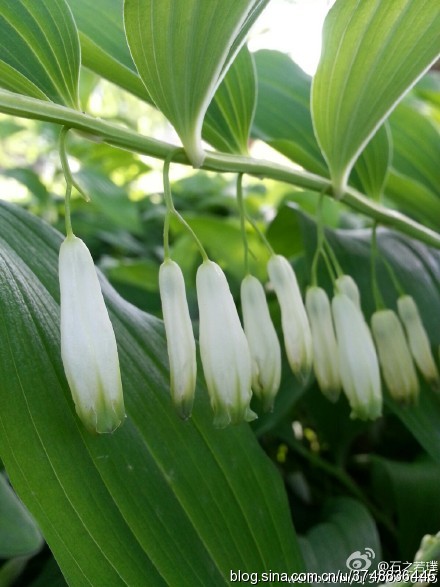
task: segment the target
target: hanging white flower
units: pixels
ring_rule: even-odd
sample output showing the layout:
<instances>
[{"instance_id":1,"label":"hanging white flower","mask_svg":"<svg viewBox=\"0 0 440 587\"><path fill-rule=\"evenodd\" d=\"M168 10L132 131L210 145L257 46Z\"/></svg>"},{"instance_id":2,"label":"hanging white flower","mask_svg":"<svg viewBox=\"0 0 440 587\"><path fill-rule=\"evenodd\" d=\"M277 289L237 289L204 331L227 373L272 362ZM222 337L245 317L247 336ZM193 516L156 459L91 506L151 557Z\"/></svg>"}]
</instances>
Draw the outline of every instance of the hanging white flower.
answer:
<instances>
[{"instance_id":1,"label":"hanging white flower","mask_svg":"<svg viewBox=\"0 0 440 587\"><path fill-rule=\"evenodd\" d=\"M61 352L64 368L78 415L89 431L101 433L112 432L121 424L125 417L123 396L116 340L102 294L92 257L83 241L71 234L62 243L59 256L59 271L61 302Z\"/></svg>"},{"instance_id":2,"label":"hanging white flower","mask_svg":"<svg viewBox=\"0 0 440 587\"><path fill-rule=\"evenodd\" d=\"M288 261L282 255L273 255L268 261L268 272L271 283L276 293L281 310L281 317L284 340L288 361L293 372L302 379L306 379L311 369L313 352L311 331L306 312L294 271Z\"/></svg>"},{"instance_id":3,"label":"hanging white flower","mask_svg":"<svg viewBox=\"0 0 440 587\"><path fill-rule=\"evenodd\" d=\"M340 293L344 294L351 299L354 304L361 310L360 295L359 289L356 283L353 278L349 275L345 274L337 278L335 282L335 289Z\"/></svg>"},{"instance_id":4,"label":"hanging white flower","mask_svg":"<svg viewBox=\"0 0 440 587\"><path fill-rule=\"evenodd\" d=\"M214 414L214 426L224 427L230 424L254 420L256 416L249 406L251 398L251 361L249 348L225 275L219 266L211 261L205 261L198 269L196 279L200 325L200 351L205 378Z\"/></svg>"},{"instance_id":5,"label":"hanging white flower","mask_svg":"<svg viewBox=\"0 0 440 587\"><path fill-rule=\"evenodd\" d=\"M338 348L333 323L330 304L327 294L322 288L316 287L311 287L307 290L306 297L306 307L312 333L313 351L313 366L315 375L322 393L332 402L337 401L341 388L338 357Z\"/></svg>"},{"instance_id":6,"label":"hanging white flower","mask_svg":"<svg viewBox=\"0 0 440 587\"><path fill-rule=\"evenodd\" d=\"M430 344L426 331L424 327L416 304L414 300L411 296L406 295L399 298L397 303L399 315L405 329L410 349L415 362L420 371L428 382L434 387L440 388L440 379L439 372L435 363Z\"/></svg>"},{"instance_id":7,"label":"hanging white flower","mask_svg":"<svg viewBox=\"0 0 440 587\"><path fill-rule=\"evenodd\" d=\"M382 411L382 398L379 365L371 334L362 314L356 304L346 294L336 293L332 301L332 311L338 344L339 366L343 390L347 397L352 410L351 417L365 420L369 419L373 420L379 417Z\"/></svg>"},{"instance_id":8,"label":"hanging white flower","mask_svg":"<svg viewBox=\"0 0 440 587\"><path fill-rule=\"evenodd\" d=\"M389 309L376 311L371 317L371 326L384 379L391 396L398 401L404 403L414 403L419 393L419 385L414 365L402 326L395 312Z\"/></svg>"},{"instance_id":9,"label":"hanging white flower","mask_svg":"<svg viewBox=\"0 0 440 587\"><path fill-rule=\"evenodd\" d=\"M274 399L278 391L281 377L281 350L277 335L271 319L263 286L255 276L247 275L243 280L241 286L241 300L243 316L244 329L250 350L252 362L252 388L255 393L263 402L263 409L267 410L272 409Z\"/></svg>"},{"instance_id":10,"label":"hanging white flower","mask_svg":"<svg viewBox=\"0 0 440 587\"><path fill-rule=\"evenodd\" d=\"M160 266L159 277L159 284L163 316L167 339L167 346L170 368L171 388L172 400L181 418L188 418L191 414L195 391L197 369L196 360L196 346L186 296L184 279L181 269L174 261L168 259Z\"/></svg>"}]
</instances>

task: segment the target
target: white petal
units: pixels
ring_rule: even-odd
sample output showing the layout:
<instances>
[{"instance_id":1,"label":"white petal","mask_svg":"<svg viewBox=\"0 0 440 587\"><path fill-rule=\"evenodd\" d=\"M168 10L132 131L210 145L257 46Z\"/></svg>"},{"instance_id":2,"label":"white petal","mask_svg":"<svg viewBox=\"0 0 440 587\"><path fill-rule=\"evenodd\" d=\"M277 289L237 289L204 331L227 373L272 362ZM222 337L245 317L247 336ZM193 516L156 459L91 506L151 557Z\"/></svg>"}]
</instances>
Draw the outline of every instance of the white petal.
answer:
<instances>
[{"instance_id":1,"label":"white petal","mask_svg":"<svg viewBox=\"0 0 440 587\"><path fill-rule=\"evenodd\" d=\"M342 275L336 279L335 285L338 292L344 294L351 299L354 304L361 310L360 295L359 289L356 283L350 275Z\"/></svg>"},{"instance_id":2,"label":"white petal","mask_svg":"<svg viewBox=\"0 0 440 587\"><path fill-rule=\"evenodd\" d=\"M191 413L195 391L197 367L196 362L196 346L186 296L184 279L180 267L173 260L167 260L160 266L159 277L159 283L163 315L167 338L167 346L170 365L171 389L173 401L181 417L188 418Z\"/></svg>"},{"instance_id":3,"label":"white petal","mask_svg":"<svg viewBox=\"0 0 440 587\"><path fill-rule=\"evenodd\" d=\"M206 260L197 270L197 290L200 325L200 350L204 373L215 416L214 424L220 428L232 423L237 423L243 420L249 421L257 417L249 408L251 397L251 361L249 349L225 275L216 263Z\"/></svg>"},{"instance_id":4,"label":"white petal","mask_svg":"<svg viewBox=\"0 0 440 587\"><path fill-rule=\"evenodd\" d=\"M307 377L311 368L313 355L311 331L304 305L293 268L282 255L273 255L268 261L268 272L270 280L276 293L281 310L282 327L287 357L292 370L295 374L303 379Z\"/></svg>"},{"instance_id":5,"label":"white petal","mask_svg":"<svg viewBox=\"0 0 440 587\"><path fill-rule=\"evenodd\" d=\"M281 376L281 350L277 335L271 319L263 286L254 276L248 275L243 280L241 286L241 299L245 334L249 345L252 361L252 387L257 396L263 401L264 409L271 409L275 397L279 388Z\"/></svg>"},{"instance_id":6,"label":"white petal","mask_svg":"<svg viewBox=\"0 0 440 587\"><path fill-rule=\"evenodd\" d=\"M371 334L362 314L352 300L344 294L337 293L332 300L332 309L338 345L339 364L342 386L352 409L352 417L357 417L361 419L375 419L381 415L382 407L382 400L379 365Z\"/></svg>"},{"instance_id":7,"label":"white petal","mask_svg":"<svg viewBox=\"0 0 440 587\"><path fill-rule=\"evenodd\" d=\"M406 403L412 403L417 399L419 388L418 381L413 362L405 337L402 326L396 314L391 310L386 309L375 312L372 316L371 323L373 335L376 345L384 379L390 393L394 399Z\"/></svg>"},{"instance_id":8,"label":"white petal","mask_svg":"<svg viewBox=\"0 0 440 587\"><path fill-rule=\"evenodd\" d=\"M78 415L89 430L101 433L114 431L121 423L125 415L117 347L115 337L102 294L92 257L82 240L74 236L68 236L61 245L59 259L59 271L61 302L61 351L64 368Z\"/></svg>"},{"instance_id":9,"label":"white petal","mask_svg":"<svg viewBox=\"0 0 440 587\"><path fill-rule=\"evenodd\" d=\"M411 296L403 296L398 299L398 310L400 318L404 325L410 349L415 362L426 380L435 387L440 387L440 376L432 354L429 340L421 319L417 306Z\"/></svg>"},{"instance_id":10,"label":"white petal","mask_svg":"<svg viewBox=\"0 0 440 587\"><path fill-rule=\"evenodd\" d=\"M332 319L330 303L327 295L325 291L318 287L311 287L307 290L306 299L306 307L311 328L313 345L313 364L315 375L321 390L325 396L333 402L337 400L339 396L341 388L341 383L339 370L338 351L337 343Z\"/></svg>"}]
</instances>

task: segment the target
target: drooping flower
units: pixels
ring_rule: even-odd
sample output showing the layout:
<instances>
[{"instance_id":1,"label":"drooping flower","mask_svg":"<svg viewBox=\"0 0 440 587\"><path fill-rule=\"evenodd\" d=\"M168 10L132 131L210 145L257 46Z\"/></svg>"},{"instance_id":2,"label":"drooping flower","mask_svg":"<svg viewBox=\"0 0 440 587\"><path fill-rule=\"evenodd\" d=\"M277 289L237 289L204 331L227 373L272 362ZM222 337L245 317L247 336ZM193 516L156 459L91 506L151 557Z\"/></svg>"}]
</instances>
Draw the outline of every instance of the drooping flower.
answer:
<instances>
[{"instance_id":1,"label":"drooping flower","mask_svg":"<svg viewBox=\"0 0 440 587\"><path fill-rule=\"evenodd\" d=\"M62 243L59 256L59 269L61 309L61 354L65 372L71 391L77 413L86 428L92 432L105 433L114 431L125 419L125 414L120 371L116 341L112 325L105 305L93 260L86 246L80 238L70 235Z\"/></svg>"},{"instance_id":2,"label":"drooping flower","mask_svg":"<svg viewBox=\"0 0 440 587\"><path fill-rule=\"evenodd\" d=\"M247 275L243 280L241 286L241 299L245 334L249 345L252 363L252 388L255 393L263 402L263 409L267 410L272 409L274 399L278 391L281 377L281 350L277 335L271 319L263 286L255 276Z\"/></svg>"},{"instance_id":3,"label":"drooping flower","mask_svg":"<svg viewBox=\"0 0 440 587\"><path fill-rule=\"evenodd\" d=\"M338 399L341 388L341 383L339 370L338 349L333 323L330 304L327 294L322 288L316 287L311 287L307 290L306 297L306 307L312 333L313 351L313 366L316 378L322 392L330 401L334 402Z\"/></svg>"},{"instance_id":4,"label":"drooping flower","mask_svg":"<svg viewBox=\"0 0 440 587\"><path fill-rule=\"evenodd\" d=\"M412 403L417 399L419 392L419 385L414 365L401 323L394 311L388 309L376 311L372 316L371 323L373 335L376 345L384 379L390 393L393 398L402 403Z\"/></svg>"},{"instance_id":5,"label":"drooping flower","mask_svg":"<svg viewBox=\"0 0 440 587\"><path fill-rule=\"evenodd\" d=\"M423 376L433 387L440 388L440 376L432 354L429 340L421 319L417 306L414 300L411 296L406 295L399 298L397 303L399 316L405 328L409 346L413 357L416 364Z\"/></svg>"},{"instance_id":6,"label":"drooping flower","mask_svg":"<svg viewBox=\"0 0 440 587\"><path fill-rule=\"evenodd\" d=\"M249 407L252 394L251 387L251 359L248 345L225 275L219 266L211 261L206 261L198 268L196 281L200 324L200 351L205 378L214 414L214 425L221 428L233 423L255 420L256 415Z\"/></svg>"},{"instance_id":7,"label":"drooping flower","mask_svg":"<svg viewBox=\"0 0 440 587\"><path fill-rule=\"evenodd\" d=\"M382 411L382 399L380 373L378 361L371 334L362 314L357 306L346 294L336 293L332 301L332 310L338 346L339 366L343 390L347 397L352 410L351 417L365 420L369 419L373 420L379 417Z\"/></svg>"},{"instance_id":8,"label":"drooping flower","mask_svg":"<svg viewBox=\"0 0 440 587\"><path fill-rule=\"evenodd\" d=\"M351 299L354 304L361 310L360 295L359 289L355 281L350 275L344 274L336 279L335 283L337 292L344 294Z\"/></svg>"},{"instance_id":9,"label":"drooping flower","mask_svg":"<svg viewBox=\"0 0 440 587\"><path fill-rule=\"evenodd\" d=\"M268 263L268 274L280 304L282 327L287 357L292 371L303 380L307 377L311 369L313 352L311 331L304 305L293 268L282 255L272 255Z\"/></svg>"},{"instance_id":10,"label":"drooping flower","mask_svg":"<svg viewBox=\"0 0 440 587\"><path fill-rule=\"evenodd\" d=\"M167 345L170 368L171 388L172 400L181 418L188 418L191 414L195 391L197 369L196 360L196 346L186 296L184 279L181 269L174 261L168 259L160 266L159 277L159 285L162 305L162 309L167 339Z\"/></svg>"}]
</instances>

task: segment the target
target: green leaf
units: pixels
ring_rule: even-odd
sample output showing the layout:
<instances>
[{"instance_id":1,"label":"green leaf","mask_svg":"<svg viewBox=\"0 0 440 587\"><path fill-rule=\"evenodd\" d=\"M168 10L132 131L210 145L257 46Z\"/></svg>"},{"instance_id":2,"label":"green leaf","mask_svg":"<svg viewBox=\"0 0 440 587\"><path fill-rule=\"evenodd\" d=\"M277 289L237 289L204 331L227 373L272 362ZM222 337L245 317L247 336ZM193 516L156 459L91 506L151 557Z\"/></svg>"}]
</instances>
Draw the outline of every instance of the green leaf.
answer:
<instances>
[{"instance_id":1,"label":"green leaf","mask_svg":"<svg viewBox=\"0 0 440 587\"><path fill-rule=\"evenodd\" d=\"M80 61L80 53L78 36L75 24L68 6L64 0L3 0L0 9L0 85L5 89L43 100L48 100L78 109L78 85Z\"/></svg>"},{"instance_id":2,"label":"green leaf","mask_svg":"<svg viewBox=\"0 0 440 587\"><path fill-rule=\"evenodd\" d=\"M398 106L389 119L393 140L394 148L392 170L385 192L405 211L412 212L423 221L438 228L440 216L440 169L438 163L440 159L440 136L439 131L432 118L428 117L424 111L424 104L414 100L407 100Z\"/></svg>"},{"instance_id":3,"label":"green leaf","mask_svg":"<svg viewBox=\"0 0 440 587\"><path fill-rule=\"evenodd\" d=\"M224 0L220 2L207 2L203 0L181 0L177 3L172 0L124 0L125 29L130 50L140 76L155 104L174 126L180 137L188 156L195 167L200 167L204 157L201 141L201 133L204 116L217 88L244 40L246 34L268 0Z\"/></svg>"},{"instance_id":4,"label":"green leaf","mask_svg":"<svg viewBox=\"0 0 440 587\"><path fill-rule=\"evenodd\" d=\"M407 92L436 59L440 51L440 4L434 0L396 0L390 3L379 0L337 0L327 16L324 26L322 55L312 86L312 112L316 136L329 166L336 195L342 196L351 169L358 156L383 121Z\"/></svg>"},{"instance_id":5,"label":"green leaf","mask_svg":"<svg viewBox=\"0 0 440 587\"><path fill-rule=\"evenodd\" d=\"M81 49L82 64L103 77L146 101L151 103L151 98L139 77L129 51L123 25L123 0L98 0L91 2L87 0L67 0L71 9L78 27Z\"/></svg>"},{"instance_id":6,"label":"green leaf","mask_svg":"<svg viewBox=\"0 0 440 587\"><path fill-rule=\"evenodd\" d=\"M348 573L347 561L352 554L359 550L361 558L357 560L371 563L369 570L373 570L377 562L381 560L381 544L374 520L365 507L354 499L344 497L329 499L325 505L321 516L323 521L307 532L306 536L299 539L308 571L318 573L342 571ZM338 586L345 582L332 582L330 584Z\"/></svg>"},{"instance_id":7,"label":"green leaf","mask_svg":"<svg viewBox=\"0 0 440 587\"><path fill-rule=\"evenodd\" d=\"M136 205L128 199L128 195L125 189L118 186L113 182L103 173L91 167L85 167L75 174L75 178L79 185L90 198L92 205L89 207L96 209L102 217L110 221L116 227L129 230L135 235L141 233L141 225Z\"/></svg>"},{"instance_id":8,"label":"green leaf","mask_svg":"<svg viewBox=\"0 0 440 587\"><path fill-rule=\"evenodd\" d=\"M310 94L311 80L309 76L286 55L277 51L263 50L255 53L255 63L257 72L258 88L258 100L252 132L253 136L261 139L280 152L309 171L326 176L328 172L326 164L314 135L310 110Z\"/></svg>"},{"instance_id":9,"label":"green leaf","mask_svg":"<svg viewBox=\"0 0 440 587\"><path fill-rule=\"evenodd\" d=\"M438 492L440 476L440 466L430 460L417 461L411 463L393 461L373 455L371 458L372 476L377 498L387 512L396 517L397 521L397 536L402 560L413 560L415 554L424 535L437 533L440 526L440 509L434 505L438 499Z\"/></svg>"},{"instance_id":10,"label":"green leaf","mask_svg":"<svg viewBox=\"0 0 440 587\"><path fill-rule=\"evenodd\" d=\"M14 487L37 521L69 585L227 585L230 569L301 569L301 560L292 526L285 492L278 473L261 450L247 424L222 431L214 430L205 389L199 388L193 419L182 423L171 408L165 338L162 323L124 302L103 279L102 286L117 338L128 419L114 435L92 436L85 431L76 417L60 359L57 259L61 236L25 212L4 203L0 205L0 319L0 453Z\"/></svg>"},{"instance_id":11,"label":"green leaf","mask_svg":"<svg viewBox=\"0 0 440 587\"><path fill-rule=\"evenodd\" d=\"M381 126L362 152L355 165L350 176L350 183L357 187L371 198L379 201L382 197L388 175L392 157L392 137L387 123Z\"/></svg>"},{"instance_id":12,"label":"green leaf","mask_svg":"<svg viewBox=\"0 0 440 587\"><path fill-rule=\"evenodd\" d=\"M214 98L207 111L202 130L203 138L218 150L233 153L248 154L248 142L250 129L254 115L256 100L256 89L255 68L252 56L246 47L243 47L237 56L215 94Z\"/></svg>"},{"instance_id":13,"label":"green leaf","mask_svg":"<svg viewBox=\"0 0 440 587\"><path fill-rule=\"evenodd\" d=\"M9 558L35 554L43 545L43 540L40 532L35 522L9 485L4 475L0 473L0 558Z\"/></svg>"}]
</instances>

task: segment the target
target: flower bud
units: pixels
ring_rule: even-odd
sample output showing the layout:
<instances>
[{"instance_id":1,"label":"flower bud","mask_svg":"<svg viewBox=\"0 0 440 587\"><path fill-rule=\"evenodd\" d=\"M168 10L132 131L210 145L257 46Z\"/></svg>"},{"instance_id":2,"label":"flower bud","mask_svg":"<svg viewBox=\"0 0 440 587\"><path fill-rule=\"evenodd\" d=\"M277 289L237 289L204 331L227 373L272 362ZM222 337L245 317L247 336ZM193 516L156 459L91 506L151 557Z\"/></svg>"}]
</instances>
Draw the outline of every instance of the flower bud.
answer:
<instances>
[{"instance_id":1,"label":"flower bud","mask_svg":"<svg viewBox=\"0 0 440 587\"><path fill-rule=\"evenodd\" d=\"M61 311L61 354L65 372L72 394L78 416L89 431L101 433L111 432L119 426L125 417L124 405L116 340L102 294L92 257L82 240L70 234L62 243L59 256L59 268Z\"/></svg>"},{"instance_id":2,"label":"flower bud","mask_svg":"<svg viewBox=\"0 0 440 587\"><path fill-rule=\"evenodd\" d=\"M371 324L373 335L376 345L384 379L390 393L393 398L402 403L413 403L417 398L419 391L419 385L413 361L407 344L402 326L395 312L389 309L377 311L372 315Z\"/></svg>"},{"instance_id":3,"label":"flower bud","mask_svg":"<svg viewBox=\"0 0 440 587\"><path fill-rule=\"evenodd\" d=\"M191 414L195 391L197 367L196 362L196 346L186 296L184 279L181 269L174 261L168 259L160 266L159 277L159 285L162 305L162 309L167 339L167 346L170 366L171 392L173 402L180 416L186 420Z\"/></svg>"},{"instance_id":4,"label":"flower bud","mask_svg":"<svg viewBox=\"0 0 440 587\"><path fill-rule=\"evenodd\" d=\"M294 271L286 259L280 255L273 255L268 261L268 273L279 302L281 310L282 327L287 357L292 371L302 379L306 379L310 371L312 363L312 340L310 328L305 309Z\"/></svg>"},{"instance_id":5,"label":"flower bud","mask_svg":"<svg viewBox=\"0 0 440 587\"><path fill-rule=\"evenodd\" d=\"M332 311L338 344L339 366L342 386L352 409L351 417L365 420L369 419L373 420L379 417L382 411L382 400L380 374L378 361L371 334L361 312L354 302L345 294L337 293L332 300Z\"/></svg>"},{"instance_id":6,"label":"flower bud","mask_svg":"<svg viewBox=\"0 0 440 587\"><path fill-rule=\"evenodd\" d=\"M306 299L306 307L312 333L313 351L313 366L316 378L323 394L332 402L336 402L339 396L341 388L338 359L338 348L332 319L330 303L326 292L322 289L318 287L311 287L307 290Z\"/></svg>"},{"instance_id":7,"label":"flower bud","mask_svg":"<svg viewBox=\"0 0 440 587\"><path fill-rule=\"evenodd\" d=\"M272 409L274 399L278 391L281 377L281 350L277 335L271 319L263 286L255 277L248 275L243 280L241 286L241 299L245 334L249 345L252 363L252 388L256 395L262 400L264 410Z\"/></svg>"},{"instance_id":8,"label":"flower bud","mask_svg":"<svg viewBox=\"0 0 440 587\"><path fill-rule=\"evenodd\" d=\"M200 324L200 350L204 373L214 413L214 425L221 428L231 423L238 423L244 420L250 421L256 418L256 414L249 407L251 396L251 360L248 344L224 273L216 263L206 260L198 269L196 281Z\"/></svg>"},{"instance_id":9,"label":"flower bud","mask_svg":"<svg viewBox=\"0 0 440 587\"><path fill-rule=\"evenodd\" d=\"M417 366L424 377L433 387L440 388L440 376L432 354L429 340L416 305L412 297L406 295L399 298L397 303L400 318L405 328L408 342L412 355Z\"/></svg>"},{"instance_id":10,"label":"flower bud","mask_svg":"<svg viewBox=\"0 0 440 587\"><path fill-rule=\"evenodd\" d=\"M354 304L361 310L360 295L359 289L356 283L350 275L342 275L336 279L335 285L338 292L344 294L351 299Z\"/></svg>"}]
</instances>

